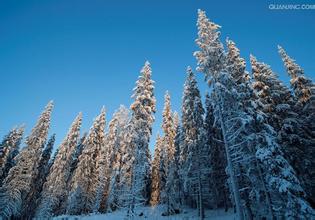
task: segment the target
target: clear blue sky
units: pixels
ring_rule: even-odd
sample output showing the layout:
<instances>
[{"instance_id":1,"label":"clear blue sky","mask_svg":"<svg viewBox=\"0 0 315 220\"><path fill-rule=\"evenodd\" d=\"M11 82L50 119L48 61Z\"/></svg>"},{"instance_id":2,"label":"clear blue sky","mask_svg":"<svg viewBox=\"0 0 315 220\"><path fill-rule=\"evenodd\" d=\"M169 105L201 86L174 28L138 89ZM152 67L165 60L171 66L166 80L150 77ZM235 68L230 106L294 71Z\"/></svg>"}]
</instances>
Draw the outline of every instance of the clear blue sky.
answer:
<instances>
[{"instance_id":1,"label":"clear blue sky","mask_svg":"<svg viewBox=\"0 0 315 220\"><path fill-rule=\"evenodd\" d=\"M259 59L271 65L284 81L289 81L277 52L276 45L281 44L288 52L305 70L308 77L315 79L315 10L283 11L268 9L269 3L299 3L300 1L231 1L187 0L132 1L80 0L40 0L36 1L0 0L0 135L1 139L14 125L26 124L28 134L46 103L52 99L55 103L52 119L51 133L57 133L57 145L63 139L73 119L79 111L83 111L83 130L88 131L94 117L100 112L102 105L106 105L108 121L121 103L129 107L132 101L130 97L141 68L146 59L150 61L153 69L153 78L156 82L157 111L153 137L160 128L164 91L169 90L171 94L173 109L180 110L181 98L186 66L191 65L194 69L197 63L191 53L197 49L194 42L197 34L196 23L197 9L200 8L206 11L209 18L222 26L222 40L229 36L241 50L241 54L248 61L249 54L253 53ZM198 79L202 95L207 89L202 75L198 73ZM310 3L315 1L303 1L303 3Z\"/></svg>"}]
</instances>

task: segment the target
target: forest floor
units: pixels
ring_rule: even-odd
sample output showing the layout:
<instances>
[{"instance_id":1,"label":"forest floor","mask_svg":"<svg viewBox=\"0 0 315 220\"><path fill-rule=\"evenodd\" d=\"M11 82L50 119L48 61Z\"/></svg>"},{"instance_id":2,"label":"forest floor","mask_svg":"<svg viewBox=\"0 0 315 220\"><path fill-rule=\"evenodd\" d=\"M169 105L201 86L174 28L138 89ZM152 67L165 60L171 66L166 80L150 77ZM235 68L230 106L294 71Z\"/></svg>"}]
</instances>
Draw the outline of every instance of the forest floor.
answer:
<instances>
[{"instance_id":1,"label":"forest floor","mask_svg":"<svg viewBox=\"0 0 315 220\"><path fill-rule=\"evenodd\" d=\"M182 213L170 216L162 216L161 214L166 209L162 206L156 206L154 207L140 207L136 208L137 217L132 218L128 218L135 220L161 220L198 220L198 214L196 209L184 209ZM67 215L55 217L54 219L63 220L74 220L78 219L91 220L122 220L129 219L126 218L127 210L123 209L111 213L101 214L93 214L82 216L65 216ZM210 220L235 220L236 217L232 209L228 210L228 212L225 212L224 209L220 209L216 210L205 210L205 219ZM141 212L142 216L138 216Z\"/></svg>"}]
</instances>

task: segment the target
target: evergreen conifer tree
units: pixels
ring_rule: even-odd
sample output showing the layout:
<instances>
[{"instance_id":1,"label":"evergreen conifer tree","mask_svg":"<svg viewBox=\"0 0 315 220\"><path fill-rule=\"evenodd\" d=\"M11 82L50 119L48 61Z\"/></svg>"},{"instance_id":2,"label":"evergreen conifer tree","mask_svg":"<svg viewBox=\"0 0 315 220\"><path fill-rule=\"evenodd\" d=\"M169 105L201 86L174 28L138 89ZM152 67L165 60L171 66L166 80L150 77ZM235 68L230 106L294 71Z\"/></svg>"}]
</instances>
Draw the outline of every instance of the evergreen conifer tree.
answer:
<instances>
[{"instance_id":1,"label":"evergreen conifer tree","mask_svg":"<svg viewBox=\"0 0 315 220\"><path fill-rule=\"evenodd\" d=\"M110 172L110 180L108 188L106 203L106 209L109 211L116 210L116 209L124 206L123 202L124 198L124 176L123 168L127 163L129 159L128 150L128 138L129 136L128 131L129 115L129 111L125 106L121 106L118 111L114 114L113 118L109 124L109 130L107 140L108 147L111 151L109 166Z\"/></svg>"},{"instance_id":2,"label":"evergreen conifer tree","mask_svg":"<svg viewBox=\"0 0 315 220\"><path fill-rule=\"evenodd\" d=\"M182 124L184 139L183 143L182 156L183 169L181 172L183 174L184 185L184 189L186 196L186 203L192 206L198 207L200 217L204 217L204 201L207 195L209 197L209 185L207 180L210 170L207 162L209 158L206 158L208 151L205 141L205 134L203 120L204 110L202 106L201 98L195 77L190 67L187 67L187 78L184 87L182 106Z\"/></svg>"},{"instance_id":3,"label":"evergreen conifer tree","mask_svg":"<svg viewBox=\"0 0 315 220\"><path fill-rule=\"evenodd\" d=\"M160 187L161 185L160 194L160 198L162 203L166 203L167 207L166 215L172 214L171 193L172 187L173 177L170 172L171 166L173 164L175 149L174 143L175 139L176 131L175 123L178 123L178 119L176 119L177 116L174 117L174 115L171 109L171 102L169 92L168 94L168 90L165 95L165 99L163 113L163 121L162 128L164 133L161 152L162 160L160 157L160 162L162 161L162 167L161 165L160 176L166 181L160 181ZM165 174L165 180L163 177ZM161 169L165 168L165 170ZM174 121L177 120L177 122Z\"/></svg>"},{"instance_id":4,"label":"evergreen conifer tree","mask_svg":"<svg viewBox=\"0 0 315 220\"><path fill-rule=\"evenodd\" d=\"M53 216L56 214L65 214L65 204L68 192L67 182L70 175L70 171L73 158L80 134L80 130L82 119L82 114L80 113L75 119L70 128L67 135L61 144L55 159L54 163L50 169L50 172L44 185L42 194L41 195L41 201L36 214L37 218L48 218Z\"/></svg>"},{"instance_id":5,"label":"evergreen conifer tree","mask_svg":"<svg viewBox=\"0 0 315 220\"><path fill-rule=\"evenodd\" d=\"M130 125L130 145L134 158L131 164L130 180L130 197L128 215L133 216L134 214L134 209L136 205L145 204L149 201L150 177L150 168L151 164L150 154L148 146L152 130L152 125L154 121L154 114L156 110L156 100L154 96L154 82L151 78L151 70L150 63L147 61L141 71L141 74L138 80L137 80L133 95L134 101L131 106L132 113Z\"/></svg>"},{"instance_id":6,"label":"evergreen conifer tree","mask_svg":"<svg viewBox=\"0 0 315 220\"><path fill-rule=\"evenodd\" d=\"M22 213L23 206L25 206L25 202L27 197L31 190L31 187L38 173L38 166L42 152L43 145L46 141L50 124L50 117L53 106L53 102L49 102L45 109L39 118L35 126L32 130L30 135L26 138L26 145L21 151L16 158L16 165L10 169L8 176L6 177L0 190L0 216L4 218L19 217Z\"/></svg>"},{"instance_id":7,"label":"evergreen conifer tree","mask_svg":"<svg viewBox=\"0 0 315 220\"><path fill-rule=\"evenodd\" d=\"M303 129L301 131L298 135L300 139L303 138L304 142L298 145L303 145L305 150L304 153L306 156L304 158L304 166L307 171L302 173L303 177L302 182L307 193L308 199L315 209L315 149L315 127L314 123L315 119L315 86L311 79L305 76L303 69L290 57L282 47L278 46L279 52L282 59L284 63L286 69L291 78L290 83L295 95L296 100L295 108L299 115L299 123Z\"/></svg>"},{"instance_id":8,"label":"evergreen conifer tree","mask_svg":"<svg viewBox=\"0 0 315 220\"><path fill-rule=\"evenodd\" d=\"M102 180L104 173L100 173L105 165L104 162L105 134L105 109L103 108L99 116L96 117L90 130L88 135L85 140L83 144L84 148L80 156L79 155L79 160L70 184L70 192L68 197L67 206L67 214L82 214L89 213L96 210L96 203L99 202L99 195L102 191L102 185L104 182L101 183L100 180Z\"/></svg>"}]
</instances>

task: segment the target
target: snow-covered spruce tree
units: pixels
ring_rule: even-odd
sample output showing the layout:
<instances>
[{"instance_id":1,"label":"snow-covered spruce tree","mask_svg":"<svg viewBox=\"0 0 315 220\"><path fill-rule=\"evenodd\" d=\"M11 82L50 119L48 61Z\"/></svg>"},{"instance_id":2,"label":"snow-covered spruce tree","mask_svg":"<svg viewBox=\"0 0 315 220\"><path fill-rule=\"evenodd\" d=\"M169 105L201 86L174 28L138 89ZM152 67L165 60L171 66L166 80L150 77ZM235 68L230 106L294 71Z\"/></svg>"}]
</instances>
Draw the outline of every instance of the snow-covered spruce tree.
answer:
<instances>
[{"instance_id":1,"label":"snow-covered spruce tree","mask_svg":"<svg viewBox=\"0 0 315 220\"><path fill-rule=\"evenodd\" d=\"M227 71L231 74L231 76L238 85L240 85L250 83L250 77L249 73L245 70L246 68L246 63L244 59L240 55L240 51L236 46L236 45L232 40L228 39L227 38L226 42L228 50L226 56L226 67Z\"/></svg>"},{"instance_id":2,"label":"snow-covered spruce tree","mask_svg":"<svg viewBox=\"0 0 315 220\"><path fill-rule=\"evenodd\" d=\"M163 113L163 119L162 128L164 133L161 152L162 160L160 157L160 162L162 161L163 165L161 168L165 167L165 183L164 181L160 183L161 188L160 189L160 199L162 203L166 203L167 207L166 215L172 214L172 211L170 206L170 202L171 198L170 199L171 184L166 182L170 182L172 177L170 176L169 172L170 166L173 160L175 148L174 145L174 141L176 132L176 128L174 124L174 120L175 118L172 112L171 107L171 102L169 93L167 91L164 97L165 99ZM160 176L162 176L161 180L163 180L163 174L162 172Z\"/></svg>"},{"instance_id":3,"label":"snow-covered spruce tree","mask_svg":"<svg viewBox=\"0 0 315 220\"><path fill-rule=\"evenodd\" d=\"M127 123L129 122L129 110L125 106L121 105L118 110L114 114L112 119L109 123L109 130L106 136L106 140L107 150L106 157L108 161L106 165L105 172L105 176L109 178L107 182L106 180L104 193L101 204L101 211L111 211L116 209L118 201L117 199L118 193L117 189L118 189L121 167L120 163L121 155L122 151L125 146L124 139Z\"/></svg>"},{"instance_id":4,"label":"snow-covered spruce tree","mask_svg":"<svg viewBox=\"0 0 315 220\"><path fill-rule=\"evenodd\" d=\"M248 218L259 218L263 217L268 218L278 217L297 218L311 218L311 209L305 202L301 196L302 189L292 169L287 161L283 157L280 149L275 141L273 128L265 124L263 115L251 113L252 112L243 97L247 97L238 88L237 84L221 64L226 62L224 50L219 38L218 26L212 24L206 17L204 11L199 11L199 15L198 24L199 30L197 42L201 50L195 53L198 60L199 70L205 73L207 78L212 80L213 90L215 104L215 115L221 126L227 158L229 175L234 199L239 219ZM244 189L247 193L243 193Z\"/></svg>"},{"instance_id":5,"label":"snow-covered spruce tree","mask_svg":"<svg viewBox=\"0 0 315 220\"><path fill-rule=\"evenodd\" d=\"M154 155L152 163L151 172L151 194L150 203L153 207L154 206L160 203L160 196L161 192L160 183L160 163L161 155L162 141L162 137L158 134L156 138L156 141L154 149Z\"/></svg>"},{"instance_id":6,"label":"snow-covered spruce tree","mask_svg":"<svg viewBox=\"0 0 315 220\"><path fill-rule=\"evenodd\" d=\"M294 102L292 95L288 88L284 85L282 83L268 65L264 63L258 62L256 58L251 55L250 57L252 68L252 72L254 80L253 84L253 88L255 93L263 107L261 110L266 114L268 122L278 133L280 131L286 118L291 117L290 121L291 120L295 120L296 114L291 108Z\"/></svg>"},{"instance_id":7,"label":"snow-covered spruce tree","mask_svg":"<svg viewBox=\"0 0 315 220\"><path fill-rule=\"evenodd\" d=\"M171 103L170 96L168 91L166 91L164 98L164 106L162 115L163 120L162 125L163 134L164 134L162 138L162 146L160 154L161 155L160 162L160 201L161 203L168 204L169 197L168 193L166 189L166 185L168 173L169 164L172 159L174 151L174 144L175 130L173 126L173 114L171 108Z\"/></svg>"},{"instance_id":8,"label":"snow-covered spruce tree","mask_svg":"<svg viewBox=\"0 0 315 220\"><path fill-rule=\"evenodd\" d=\"M314 84L311 79L307 78L304 73L304 71L296 62L295 64L295 60L291 58L281 46L278 46L279 53L284 63L284 65L287 71L291 78L290 82L295 94L296 98L297 98L300 105L304 107L304 105L310 101L311 101L313 95L314 97Z\"/></svg>"},{"instance_id":9,"label":"snow-covered spruce tree","mask_svg":"<svg viewBox=\"0 0 315 220\"><path fill-rule=\"evenodd\" d=\"M95 199L94 206L92 211L95 212L99 212L101 207L101 203L105 201L106 194L107 194L106 190L106 186L107 186L109 182L110 174L107 170L109 161L108 154L108 150L109 152L108 146L106 142L105 127L105 109L103 106L102 113L101 118L102 118L98 128L96 143L94 142L96 145L96 149L100 149L96 157L96 167L95 169L97 178L95 182ZM104 209L101 211L105 211Z\"/></svg>"},{"instance_id":10,"label":"snow-covered spruce tree","mask_svg":"<svg viewBox=\"0 0 315 220\"><path fill-rule=\"evenodd\" d=\"M265 188L265 184L259 170L258 164L252 149L246 149L246 141L243 147L241 140L235 140L236 143L240 142L241 143L238 150L239 152L228 152L228 143L227 143L225 127L222 122L223 107L218 106L222 109L215 108L216 117L216 123L220 123L221 129L224 133L222 138L225 146L227 159L233 162L233 156L237 158L242 154L243 157L248 157L247 161L251 161L253 163L240 163L234 159L234 164L231 163L234 171L228 166L229 176L229 184L232 189L234 201L238 210L240 205L237 196L241 197L243 205L241 207L246 217L251 218L255 211L258 209L257 204L257 196L250 197L250 195L261 194L267 194ZM229 78L226 86L230 86L229 89L231 89L231 84L233 89L237 89L237 91L233 91L236 95L242 94L242 98L238 100L239 107L235 107L241 112L236 114L230 117L237 117L237 114L244 114L242 111L253 114L251 106L253 99L251 90L248 85L249 81L249 76L245 69L247 67L244 59L240 57L240 52L233 41L226 39L228 51L224 59L226 60L225 67L226 71L229 73ZM267 215L269 209L271 214L271 209L270 202L266 201L267 195L264 200L265 209L263 210L262 215ZM248 178L248 167L252 167L254 167L254 174L259 176L256 178L252 174L252 178ZM235 193L234 191L237 186L243 190ZM231 133L233 134L238 127L243 128L238 124ZM213 99L217 98L217 94L213 93ZM232 173L237 174L237 178L232 177ZM222 101L222 97L215 102ZM241 134L245 136L246 131ZM228 81L233 81L235 85ZM266 202L268 207L266 211ZM255 190L256 184L258 189ZM239 122L235 121L235 125ZM225 93L221 96L227 95ZM238 123L242 125L242 122ZM240 144L236 144L237 147ZM238 181L235 184L234 181ZM239 108L242 107L242 110ZM233 144L229 143L233 146Z\"/></svg>"},{"instance_id":11,"label":"snow-covered spruce tree","mask_svg":"<svg viewBox=\"0 0 315 220\"><path fill-rule=\"evenodd\" d=\"M65 203L67 197L68 191L67 181L70 175L70 168L75 150L76 145L77 146L80 134L80 130L82 119L82 114L80 113L75 119L70 128L67 135L59 147L58 153L56 156L54 163L50 169L50 172L44 185L43 190L41 194L41 200L39 206L37 210L36 217L41 218L49 218L55 215L64 214L65 212L63 203Z\"/></svg>"},{"instance_id":12,"label":"snow-covered spruce tree","mask_svg":"<svg viewBox=\"0 0 315 220\"><path fill-rule=\"evenodd\" d=\"M315 103L314 105L315 99L315 86L311 79L307 78L304 73L303 69L297 64L296 64L294 60L287 55L283 48L279 46L279 52L281 56L287 71L291 77L290 82L295 94L295 96L297 99L297 106L303 115L303 123L305 127L305 132L309 135L309 139L312 139L314 142L314 123L315 113L314 109Z\"/></svg>"},{"instance_id":13,"label":"snow-covered spruce tree","mask_svg":"<svg viewBox=\"0 0 315 220\"><path fill-rule=\"evenodd\" d=\"M151 78L151 70L150 63L147 61L141 71L141 74L138 80L137 80L133 95L134 101L131 106L132 113L130 125L130 146L132 149L134 158L132 162L130 177L130 197L128 213L129 216L134 215L134 207L137 205L144 204L149 201L150 189L150 169L151 158L148 145L149 145L150 136L152 132L152 125L154 121L154 114L156 110L156 100L154 96L154 82Z\"/></svg>"},{"instance_id":14,"label":"snow-covered spruce tree","mask_svg":"<svg viewBox=\"0 0 315 220\"><path fill-rule=\"evenodd\" d=\"M39 118L35 126L32 130L30 135L26 138L26 145L21 151L16 158L16 165L10 169L8 176L6 177L0 190L0 216L3 218L18 217L22 214L22 210L26 198L31 189L31 187L38 172L38 166L42 152L42 148L47 138L49 128L50 124L50 117L53 106L53 102L49 102L45 109Z\"/></svg>"},{"instance_id":15,"label":"snow-covered spruce tree","mask_svg":"<svg viewBox=\"0 0 315 220\"><path fill-rule=\"evenodd\" d=\"M182 186L180 178L180 166L179 162L180 158L180 153L181 137L182 139L181 132L181 128L178 121L178 116L176 112L175 111L173 118L175 131L174 142L174 150L172 158L169 162L167 173L166 185L165 186L166 190L164 190L168 193L167 208L167 213L168 215L172 214L179 213L181 208L181 193L182 191L181 186Z\"/></svg>"},{"instance_id":16,"label":"snow-covered spruce tree","mask_svg":"<svg viewBox=\"0 0 315 220\"><path fill-rule=\"evenodd\" d=\"M226 57L226 70L230 75L233 80L236 84L237 85L236 90L243 95L241 104L246 112L253 115L255 114L255 108L257 108L255 101L256 101L256 97L251 86L252 86L251 78L249 74L246 70L246 63L244 59L240 56L240 51L236 46L236 45L232 40L228 39L226 41L228 52L227 50Z\"/></svg>"},{"instance_id":17,"label":"snow-covered spruce tree","mask_svg":"<svg viewBox=\"0 0 315 220\"><path fill-rule=\"evenodd\" d=\"M196 128L191 126L191 124L193 121L193 111L194 106L193 99L191 93L194 93L189 89L192 87L197 87L194 85L189 85L193 82L196 83L196 81L191 79L194 77L190 67L187 71L187 76L186 80L184 84L184 89L183 93L181 111L182 109L182 114L181 118L182 124L182 129L184 141L182 142L180 154L181 172L182 177L181 177L183 181L187 179L188 167L189 167L188 158L189 153L188 148L188 141L190 137L189 134L189 130L192 130ZM185 197L188 197L187 193L185 192L184 191Z\"/></svg>"},{"instance_id":18,"label":"snow-covered spruce tree","mask_svg":"<svg viewBox=\"0 0 315 220\"><path fill-rule=\"evenodd\" d=\"M103 178L104 159L105 157L104 153L105 143L105 109L103 108L99 116L96 117L90 130L88 135L85 140L83 144L84 148L81 155L79 156L79 160L70 184L70 192L68 197L67 206L67 214L84 214L89 213L96 210L98 204L101 193L103 193L102 189L102 185L105 181ZM101 179L104 182L100 182Z\"/></svg>"},{"instance_id":19,"label":"snow-covered spruce tree","mask_svg":"<svg viewBox=\"0 0 315 220\"><path fill-rule=\"evenodd\" d=\"M210 170L209 183L211 187L210 190L211 195L210 204L213 208L225 208L226 211L231 206L230 195L227 181L228 177L225 171L227 165L225 151L223 143L222 133L218 122L215 123L213 101L207 92L205 100L205 115L204 128L206 133L205 136L206 144L209 150L208 156L210 165Z\"/></svg>"},{"instance_id":20,"label":"snow-covered spruce tree","mask_svg":"<svg viewBox=\"0 0 315 220\"><path fill-rule=\"evenodd\" d=\"M261 114L263 114L258 108L258 106L262 106L252 88L249 75L247 71L245 70L246 66L245 60L240 57L239 49L238 49L233 41L227 39L227 43L228 51L226 57L226 70L230 75L235 84L235 88L240 96L239 102L243 111L248 115L250 120L247 126L251 128L249 135L251 135L255 138L251 139L253 143L257 142L254 132L258 132L257 136L262 135L262 140L269 137L265 137L266 132L263 130L269 128L262 126L263 120L260 120ZM260 189L256 189L256 191L261 193L254 197L256 200L255 207L253 207L252 202L247 199L245 203L247 207L251 207L250 209L256 210L259 209L259 200L262 194L265 204L265 212L262 212L263 215L274 215L272 208L270 194L268 189L267 182L262 174L263 166L256 156L252 154L253 160L252 165L256 167L256 173L257 177L249 176L250 178L243 174L245 166L243 165L238 165L238 172L241 172L240 177L241 184L248 184L252 183L253 187L260 186ZM250 198L252 192L244 190L241 195L246 198ZM256 144L256 149L259 149L260 145ZM271 135L274 140L276 137ZM262 130L262 134L258 133ZM262 141L258 140L259 144ZM251 120L250 118L255 119Z\"/></svg>"},{"instance_id":21,"label":"snow-covered spruce tree","mask_svg":"<svg viewBox=\"0 0 315 220\"><path fill-rule=\"evenodd\" d=\"M251 56L251 61L253 76L255 80L253 84L253 87L261 104L261 110L266 114L268 122L278 133L278 141L284 151L284 155L296 172L300 180L304 182L305 175L308 175L307 164L308 162L306 153L307 151L305 148L308 142L303 133L302 123L300 123L299 115L295 112L296 110L294 105L295 103L292 95L288 88L282 84L275 74L267 64L256 61L258 60L253 56Z\"/></svg>"},{"instance_id":22,"label":"snow-covered spruce tree","mask_svg":"<svg viewBox=\"0 0 315 220\"><path fill-rule=\"evenodd\" d=\"M201 217L204 215L203 211L206 197L209 197L209 181L208 181L210 170L209 163L208 165L209 158L207 158L208 151L207 146L205 143L203 118L204 112L200 94L195 77L190 67L187 67L187 77L184 88L182 103L182 124L184 139L182 153L186 153L186 158L182 158L183 164L182 174L184 174L184 189L186 196L186 203L191 206L199 208L199 213Z\"/></svg>"},{"instance_id":23,"label":"snow-covered spruce tree","mask_svg":"<svg viewBox=\"0 0 315 220\"><path fill-rule=\"evenodd\" d=\"M42 153L38 166L38 170L37 177L36 177L31 190L26 199L25 204L26 204L23 209L23 213L24 213L22 217L24 219L33 218L37 207L39 202L39 198L42 191L42 188L50 169L49 163L52 151L55 141L55 134L53 134L49 139Z\"/></svg>"},{"instance_id":24,"label":"snow-covered spruce tree","mask_svg":"<svg viewBox=\"0 0 315 220\"><path fill-rule=\"evenodd\" d=\"M166 153L166 166L168 170L169 164L173 159L174 151L174 141L176 129L174 126L174 122L173 113L171 109L171 102L170 95L168 91L166 91L164 98L165 99L163 113L162 112L163 119L162 128L164 133L163 142Z\"/></svg>"},{"instance_id":25,"label":"snow-covered spruce tree","mask_svg":"<svg viewBox=\"0 0 315 220\"><path fill-rule=\"evenodd\" d=\"M302 174L304 180L302 181L307 194L309 200L315 209L315 147L315 127L314 123L315 119L315 86L311 79L306 77L303 70L299 65L295 63L295 60L288 56L284 49L278 45L278 48L286 69L291 78L290 83L294 91L295 97L297 99L295 107L299 115L299 122L303 130L299 135L299 136L304 138L305 142L303 143L306 157L304 157L304 166L307 171Z\"/></svg>"},{"instance_id":26,"label":"snow-covered spruce tree","mask_svg":"<svg viewBox=\"0 0 315 220\"><path fill-rule=\"evenodd\" d=\"M123 188L125 182L123 182L124 178L123 166L128 164L130 157L128 149L128 142L127 137L129 137L128 131L129 115L129 110L123 106L121 106L118 111L114 114L113 118L109 124L109 131L107 137L108 150L110 148L112 152L110 158L109 156L111 162L109 162L110 173L109 186L107 191L106 206L107 211L111 211L124 206L123 202L124 198L122 198L124 193Z\"/></svg>"},{"instance_id":27,"label":"snow-covered spruce tree","mask_svg":"<svg viewBox=\"0 0 315 220\"><path fill-rule=\"evenodd\" d=\"M15 155L16 157L19 151L19 147L24 131L24 126L20 126L22 127L14 128L5 136L3 140L0 144L0 185L1 187L3 181L8 174L10 169L15 165Z\"/></svg>"}]
</instances>

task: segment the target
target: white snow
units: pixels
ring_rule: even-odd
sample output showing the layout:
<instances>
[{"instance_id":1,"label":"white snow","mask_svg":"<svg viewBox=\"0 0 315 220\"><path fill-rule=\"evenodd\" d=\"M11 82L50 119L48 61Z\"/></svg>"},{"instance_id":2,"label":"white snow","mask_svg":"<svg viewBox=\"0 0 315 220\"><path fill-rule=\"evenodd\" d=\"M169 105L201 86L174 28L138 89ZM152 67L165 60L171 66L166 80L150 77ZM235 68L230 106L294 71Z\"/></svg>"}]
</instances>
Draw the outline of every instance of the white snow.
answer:
<instances>
[{"instance_id":1,"label":"white snow","mask_svg":"<svg viewBox=\"0 0 315 220\"><path fill-rule=\"evenodd\" d=\"M136 208L136 212L138 215L143 212L143 216L136 216L133 218L128 218L135 220L139 219L139 220L143 219L154 220L193 220L198 219L197 209L189 209L191 208L184 209L182 213L170 216L161 216L161 214L165 209L163 205L152 207L140 207ZM58 220L58 219L69 220L83 219L88 220L98 220L105 219L116 220L120 220L129 219L126 217L127 209L122 209L111 213L103 214L95 214L76 216L68 216L64 215L53 218L53 219ZM218 209L216 210L205 210L205 219L218 220L236 220L237 218L232 208L225 213L224 209Z\"/></svg>"}]
</instances>

